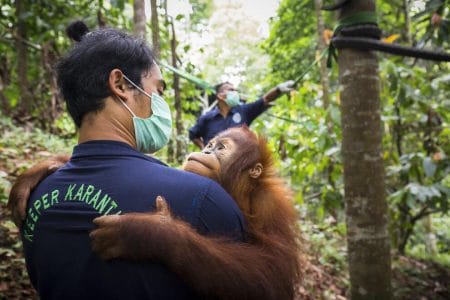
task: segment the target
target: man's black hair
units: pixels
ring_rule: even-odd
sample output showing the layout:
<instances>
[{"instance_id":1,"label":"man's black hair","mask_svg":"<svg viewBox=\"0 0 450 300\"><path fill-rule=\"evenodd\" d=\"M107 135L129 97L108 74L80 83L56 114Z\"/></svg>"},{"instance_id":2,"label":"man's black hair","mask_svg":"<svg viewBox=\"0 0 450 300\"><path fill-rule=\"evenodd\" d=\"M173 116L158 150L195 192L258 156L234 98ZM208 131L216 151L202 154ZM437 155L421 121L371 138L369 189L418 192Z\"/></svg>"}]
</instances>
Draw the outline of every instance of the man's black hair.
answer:
<instances>
[{"instance_id":1,"label":"man's black hair","mask_svg":"<svg viewBox=\"0 0 450 300\"><path fill-rule=\"evenodd\" d=\"M220 92L222 87L226 84L231 84L229 85L233 84L227 81L220 83L216 85L215 86L215 93L216 95Z\"/></svg>"},{"instance_id":2,"label":"man's black hair","mask_svg":"<svg viewBox=\"0 0 450 300\"><path fill-rule=\"evenodd\" d=\"M78 41L70 51L58 62L57 69L58 85L66 102L68 110L77 127L81 127L82 119L87 113L101 110L104 106L104 99L112 94L108 85L110 72L114 69L119 69L131 80L142 87L141 78L144 73L148 71L154 62L154 56L151 50L144 40L112 28L104 28L89 32L83 22L77 21L68 26L66 33L74 40Z\"/></svg>"}]
</instances>

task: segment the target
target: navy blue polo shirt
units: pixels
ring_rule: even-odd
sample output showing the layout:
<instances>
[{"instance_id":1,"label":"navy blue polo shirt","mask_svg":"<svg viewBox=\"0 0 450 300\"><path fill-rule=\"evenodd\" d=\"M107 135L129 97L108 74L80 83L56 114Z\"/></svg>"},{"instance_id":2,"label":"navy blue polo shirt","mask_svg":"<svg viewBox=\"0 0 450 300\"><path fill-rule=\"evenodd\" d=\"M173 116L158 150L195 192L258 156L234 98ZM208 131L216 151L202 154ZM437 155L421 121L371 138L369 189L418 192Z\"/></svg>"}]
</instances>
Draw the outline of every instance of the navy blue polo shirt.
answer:
<instances>
[{"instance_id":1,"label":"navy blue polo shirt","mask_svg":"<svg viewBox=\"0 0 450 300\"><path fill-rule=\"evenodd\" d=\"M251 103L239 105L232 107L229 113L226 117L223 117L217 107L199 117L195 125L189 129L189 138L192 140L196 138L202 138L205 145L214 137L219 133L229 128L244 125L250 126L251 122L266 110L269 106L265 105L263 98L261 98L256 101Z\"/></svg>"},{"instance_id":2,"label":"navy blue polo shirt","mask_svg":"<svg viewBox=\"0 0 450 300\"><path fill-rule=\"evenodd\" d=\"M94 227L92 220L101 215L151 211L155 209L155 198L159 195L165 197L173 214L189 223L199 232L206 235L222 235L242 242L244 234L244 219L234 200L214 181L191 173L170 168L153 158L143 155L124 143L111 141L93 141L76 145L71 160L63 167L42 181L32 194L27 209L27 218L22 229L22 235L28 272L32 283L42 299L198 299L199 297L175 274L159 263L133 263L118 259L107 262L102 261L92 252L88 234Z\"/></svg>"}]
</instances>

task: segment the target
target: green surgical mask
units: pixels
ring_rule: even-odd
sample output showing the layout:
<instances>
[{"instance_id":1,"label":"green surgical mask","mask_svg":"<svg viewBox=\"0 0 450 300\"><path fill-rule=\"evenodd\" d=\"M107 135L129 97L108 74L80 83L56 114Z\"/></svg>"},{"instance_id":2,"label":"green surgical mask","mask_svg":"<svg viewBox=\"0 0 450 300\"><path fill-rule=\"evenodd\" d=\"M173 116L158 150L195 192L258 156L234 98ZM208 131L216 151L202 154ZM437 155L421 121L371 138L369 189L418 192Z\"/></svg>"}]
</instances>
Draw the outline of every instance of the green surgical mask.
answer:
<instances>
[{"instance_id":1,"label":"green surgical mask","mask_svg":"<svg viewBox=\"0 0 450 300\"><path fill-rule=\"evenodd\" d=\"M240 100L239 93L236 91L228 91L226 95L226 97L225 102L226 102L228 106L233 107L240 104Z\"/></svg>"},{"instance_id":2,"label":"green surgical mask","mask_svg":"<svg viewBox=\"0 0 450 300\"><path fill-rule=\"evenodd\" d=\"M124 77L128 82L145 95L149 97L151 101L152 116L145 118L141 118L136 116L126 104L126 103L121 100L121 102L129 111L133 116L133 125L134 123L136 141L138 150L144 153L153 153L159 150L167 144L171 135L172 125L171 112L168 104L164 100L164 99L155 93L150 95L124 75Z\"/></svg>"}]
</instances>

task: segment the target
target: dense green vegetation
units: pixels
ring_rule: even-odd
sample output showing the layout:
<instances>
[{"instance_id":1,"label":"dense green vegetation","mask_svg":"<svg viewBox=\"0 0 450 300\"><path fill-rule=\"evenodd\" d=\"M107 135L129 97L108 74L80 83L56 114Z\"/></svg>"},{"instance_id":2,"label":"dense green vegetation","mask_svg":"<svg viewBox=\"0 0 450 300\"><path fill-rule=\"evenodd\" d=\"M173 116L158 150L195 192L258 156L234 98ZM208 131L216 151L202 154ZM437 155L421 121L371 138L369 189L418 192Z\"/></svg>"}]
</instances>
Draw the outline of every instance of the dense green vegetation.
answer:
<instances>
[{"instance_id":1,"label":"dense green vegetation","mask_svg":"<svg viewBox=\"0 0 450 300\"><path fill-rule=\"evenodd\" d=\"M314 1L296 0L281 0L275 16L270 20L270 31L267 38L257 37L256 21L247 20L238 0L219 5L212 0L191 0L193 13L169 16L166 1L159 1L160 52L162 61L170 62L173 56L170 41L173 37L172 24L177 32L177 55L178 67L213 84L221 80L220 74L229 74L240 82L239 88L252 99L279 82L297 78L308 70L294 92L277 100L276 105L255 122L251 128L268 136L271 148L277 157L280 171L296 192L295 200L301 213L305 240L311 244L311 259L320 271L311 271L316 282L310 282L309 294L316 288L322 289L321 298L334 299L348 287L345 247L344 181L341 148L342 134L337 63L326 71L328 82L324 83L319 64L309 67L321 52ZM450 238L448 209L450 201L450 64L380 54L383 148L386 176L386 194L390 219L389 226L395 273L395 295L408 299L408 289L432 294L430 299L444 299L449 296ZM81 18L92 28L105 24L133 31L133 1L116 0L82 1L17 0L0 2L0 244L0 280L26 282L17 234L5 208L9 189L16 176L36 161L58 152L70 152L71 146L76 143L76 130L64 109L64 103L58 94L52 66L71 44L63 31L70 20ZM441 51L450 51L450 2L445 0L418 1L400 0L375 2L384 38L399 34L394 43L413 45ZM201 111L204 92L189 81L181 80L179 87L181 102L180 115L174 117L180 125L169 146L155 155L177 167L186 153L194 149L187 137L187 131ZM169 88L165 96L175 112L173 74L164 72ZM337 17L332 13L322 12L325 29L332 30ZM426 277L424 265L434 269L439 275ZM4 286L0 283L0 292L10 293L14 285ZM193 43L207 38L212 39L212 44ZM151 42L151 27L148 21L147 36ZM438 286L434 291L429 281ZM12 263L3 265L8 257Z\"/></svg>"}]
</instances>

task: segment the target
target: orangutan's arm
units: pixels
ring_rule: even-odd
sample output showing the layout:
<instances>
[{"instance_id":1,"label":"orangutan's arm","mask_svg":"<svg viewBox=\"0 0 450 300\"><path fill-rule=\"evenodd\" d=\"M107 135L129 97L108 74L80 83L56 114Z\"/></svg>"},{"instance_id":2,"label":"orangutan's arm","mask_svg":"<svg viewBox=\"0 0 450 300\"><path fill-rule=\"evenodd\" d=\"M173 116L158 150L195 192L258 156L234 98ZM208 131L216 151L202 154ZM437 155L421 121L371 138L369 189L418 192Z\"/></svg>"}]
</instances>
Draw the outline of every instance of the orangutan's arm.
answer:
<instances>
[{"instance_id":1,"label":"orangutan's arm","mask_svg":"<svg viewBox=\"0 0 450 300\"><path fill-rule=\"evenodd\" d=\"M160 197L157 201L158 211L150 213L136 213L121 215L104 216L93 220L99 227L91 233L91 237L94 251L104 259L109 259L119 257L136 261L155 261L164 263L171 270L177 274L202 296L211 299L287 299L292 298L292 290L287 289L292 283L280 282L285 280L282 275L281 265L276 263L284 259L279 257L280 253L273 253L272 249L245 243L232 242L219 238L206 237L199 234L187 224L177 219L172 218L165 202Z\"/></svg>"},{"instance_id":2,"label":"orangutan's arm","mask_svg":"<svg viewBox=\"0 0 450 300\"><path fill-rule=\"evenodd\" d=\"M26 205L31 192L38 184L38 183L64 165L71 157L67 155L59 155L36 164L18 177L11 189L7 206L11 211L14 223L20 228L23 221L26 215Z\"/></svg>"}]
</instances>

